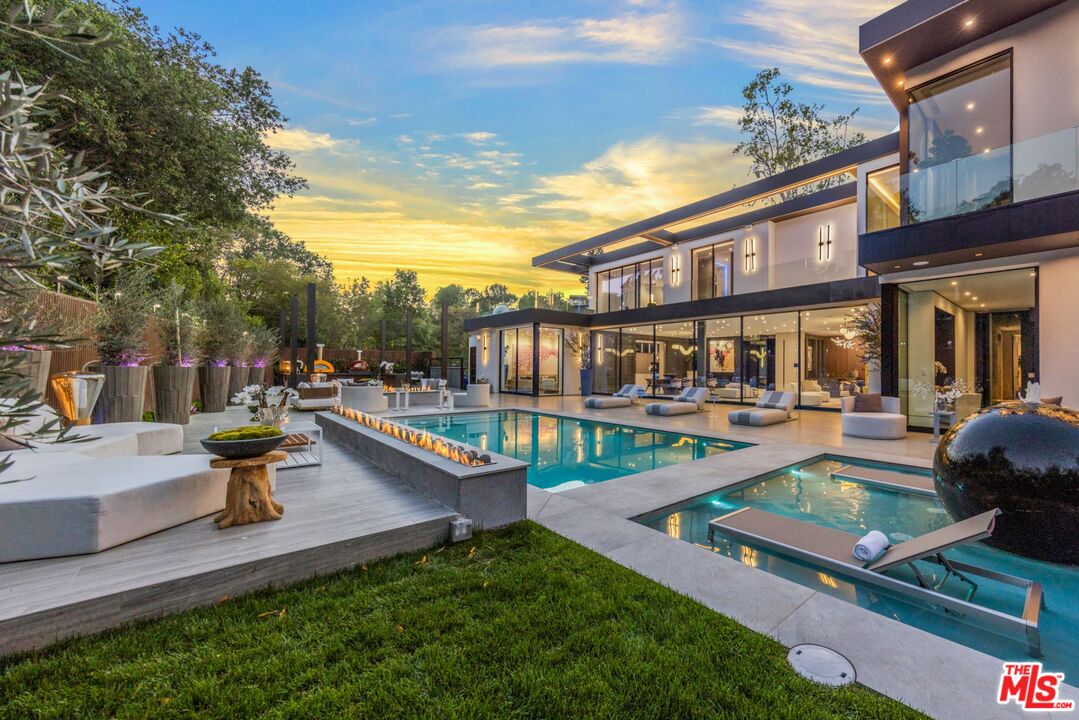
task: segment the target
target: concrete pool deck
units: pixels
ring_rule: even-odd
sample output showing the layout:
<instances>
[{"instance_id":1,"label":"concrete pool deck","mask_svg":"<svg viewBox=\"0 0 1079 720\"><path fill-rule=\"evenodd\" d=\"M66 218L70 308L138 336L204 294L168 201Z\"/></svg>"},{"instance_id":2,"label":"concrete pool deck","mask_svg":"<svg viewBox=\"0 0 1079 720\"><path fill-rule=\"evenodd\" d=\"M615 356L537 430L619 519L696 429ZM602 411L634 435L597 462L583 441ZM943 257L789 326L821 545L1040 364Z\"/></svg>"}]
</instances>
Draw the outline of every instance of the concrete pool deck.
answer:
<instances>
[{"instance_id":1,"label":"concrete pool deck","mask_svg":"<svg viewBox=\"0 0 1079 720\"><path fill-rule=\"evenodd\" d=\"M1002 660L750 566L639 524L635 519L736 484L768 476L786 467L831 455L929 468L935 448L928 434L912 433L902 441L877 441L843 437L838 413L800 411L798 420L764 428L731 427L726 419L728 407L718 405L698 414L661 418L646 415L641 406L604 410L585 410L579 397L536 398L493 394L491 409L517 409L751 442L753 447L557 493L528 487L528 518L789 647L802 643L816 643L839 651L853 663L860 683L939 719L1047 717L1053 713L1027 713L1015 704L996 704ZM1069 685L1061 690L1063 699L1079 699L1079 689ZM447 413L427 408L410 414ZM461 408L455 413L476 412L476 408Z\"/></svg>"}]
</instances>

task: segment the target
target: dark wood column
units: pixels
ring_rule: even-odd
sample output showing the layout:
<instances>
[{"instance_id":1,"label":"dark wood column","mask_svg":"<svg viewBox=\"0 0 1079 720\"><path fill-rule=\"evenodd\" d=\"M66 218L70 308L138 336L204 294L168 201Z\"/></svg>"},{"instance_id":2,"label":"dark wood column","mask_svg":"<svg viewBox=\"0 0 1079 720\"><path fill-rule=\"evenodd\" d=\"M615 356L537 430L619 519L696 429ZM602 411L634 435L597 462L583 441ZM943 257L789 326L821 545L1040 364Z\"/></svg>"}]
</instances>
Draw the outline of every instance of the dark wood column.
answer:
<instances>
[{"instance_id":1,"label":"dark wood column","mask_svg":"<svg viewBox=\"0 0 1079 720\"><path fill-rule=\"evenodd\" d=\"M881 384L883 396L899 397L899 359L900 347L899 324L899 313L900 291L897 283L881 284Z\"/></svg>"}]
</instances>

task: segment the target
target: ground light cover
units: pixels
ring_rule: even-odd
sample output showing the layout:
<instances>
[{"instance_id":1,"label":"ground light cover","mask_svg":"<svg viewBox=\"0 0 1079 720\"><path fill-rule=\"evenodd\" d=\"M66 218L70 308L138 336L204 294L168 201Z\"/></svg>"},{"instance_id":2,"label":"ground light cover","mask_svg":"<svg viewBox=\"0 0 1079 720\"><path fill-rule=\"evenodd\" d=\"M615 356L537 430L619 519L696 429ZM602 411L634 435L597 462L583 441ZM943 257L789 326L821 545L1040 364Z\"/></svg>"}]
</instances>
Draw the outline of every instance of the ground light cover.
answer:
<instances>
[{"instance_id":1,"label":"ground light cover","mask_svg":"<svg viewBox=\"0 0 1079 720\"><path fill-rule=\"evenodd\" d=\"M64 644L42 653L0 660L0 718L334 718L338 717L495 718L915 718L920 714L858 685L838 690L817 687L789 670L784 647L531 522L481 535L465 543L402 556L331 577L233 599L205 608Z\"/></svg>"}]
</instances>

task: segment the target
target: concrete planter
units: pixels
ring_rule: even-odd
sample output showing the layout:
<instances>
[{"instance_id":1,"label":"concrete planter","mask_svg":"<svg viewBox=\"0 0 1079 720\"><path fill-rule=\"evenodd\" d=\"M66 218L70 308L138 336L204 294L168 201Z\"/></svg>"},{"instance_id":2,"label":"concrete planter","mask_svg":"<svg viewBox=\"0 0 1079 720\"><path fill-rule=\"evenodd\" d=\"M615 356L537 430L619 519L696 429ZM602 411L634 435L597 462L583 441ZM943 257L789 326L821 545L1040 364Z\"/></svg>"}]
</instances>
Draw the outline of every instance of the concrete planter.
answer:
<instances>
[{"instance_id":1,"label":"concrete planter","mask_svg":"<svg viewBox=\"0 0 1079 720\"><path fill-rule=\"evenodd\" d=\"M229 380L232 368L225 366L201 366L197 369L199 381L200 395L204 413L224 412L228 399Z\"/></svg>"},{"instance_id":2,"label":"concrete planter","mask_svg":"<svg viewBox=\"0 0 1079 720\"><path fill-rule=\"evenodd\" d=\"M120 366L102 365L99 372L105 376L105 383L93 413L93 422L97 424L119 422L135 422L141 420L145 407L145 389L150 368L146 366Z\"/></svg>"},{"instance_id":3,"label":"concrete planter","mask_svg":"<svg viewBox=\"0 0 1079 720\"><path fill-rule=\"evenodd\" d=\"M266 367L248 367L248 377L247 384L249 385L256 384L261 386L265 383L266 371Z\"/></svg>"},{"instance_id":4,"label":"concrete planter","mask_svg":"<svg viewBox=\"0 0 1079 720\"><path fill-rule=\"evenodd\" d=\"M341 407L363 412L380 412L388 409L388 402L384 393L384 387L380 385L341 385Z\"/></svg>"},{"instance_id":5,"label":"concrete planter","mask_svg":"<svg viewBox=\"0 0 1079 720\"><path fill-rule=\"evenodd\" d=\"M189 422L197 371L195 367L187 367L167 365L154 365L152 369L155 405L155 421L160 422L185 424Z\"/></svg>"},{"instance_id":6,"label":"concrete planter","mask_svg":"<svg viewBox=\"0 0 1079 720\"><path fill-rule=\"evenodd\" d=\"M6 357L14 357L24 360L16 372L30 379L30 388L43 397L46 391L48 384L52 352L47 350L14 350L1 353Z\"/></svg>"},{"instance_id":7,"label":"concrete planter","mask_svg":"<svg viewBox=\"0 0 1079 720\"><path fill-rule=\"evenodd\" d=\"M464 405L470 407L488 407L490 404L490 393L491 387L489 383L472 383L466 388Z\"/></svg>"},{"instance_id":8,"label":"concrete planter","mask_svg":"<svg viewBox=\"0 0 1079 720\"><path fill-rule=\"evenodd\" d=\"M248 384L249 370L248 366L236 365L231 367L228 385L228 403L232 404L232 398L244 388Z\"/></svg>"}]
</instances>

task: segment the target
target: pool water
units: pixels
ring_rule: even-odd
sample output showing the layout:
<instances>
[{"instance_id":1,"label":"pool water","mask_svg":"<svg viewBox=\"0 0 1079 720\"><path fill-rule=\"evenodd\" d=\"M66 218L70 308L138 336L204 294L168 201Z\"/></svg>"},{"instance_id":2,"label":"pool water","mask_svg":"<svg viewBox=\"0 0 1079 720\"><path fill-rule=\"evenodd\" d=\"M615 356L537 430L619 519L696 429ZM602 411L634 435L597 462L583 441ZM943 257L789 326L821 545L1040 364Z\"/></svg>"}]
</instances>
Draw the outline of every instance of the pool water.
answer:
<instances>
[{"instance_id":1,"label":"pool water","mask_svg":"<svg viewBox=\"0 0 1079 720\"><path fill-rule=\"evenodd\" d=\"M733 542L716 532L714 546L707 542L708 521L747 506L861 535L873 529L884 531L894 543L945 526L952 521L936 498L880 489L831 479L829 473L845 465L888 466L835 459L828 459L790 470L743 488L728 489L641 521L646 525L680 539L718 552L737 560L1005 660L1029 660L1026 644L1012 637L1000 636L916 601L889 596L805 564ZM977 543L947 551L945 557L1042 583L1046 605L1040 614L1041 644L1045 669L1065 673L1065 681L1075 685L1079 678L1079 569L1028 559ZM972 602L1021 617L1025 590L977 576L978 589ZM933 581L940 579L941 567L924 561L918 566ZM941 590L960 596L962 590L952 577ZM905 570L888 574L913 580L912 574ZM917 472L894 466L887 469Z\"/></svg>"},{"instance_id":2,"label":"pool water","mask_svg":"<svg viewBox=\"0 0 1079 720\"><path fill-rule=\"evenodd\" d=\"M527 481L534 486L556 492L745 448L748 444L671 432L654 431L642 428L520 411L506 410L448 415L401 418L399 422L460 442L528 462Z\"/></svg>"}]
</instances>

